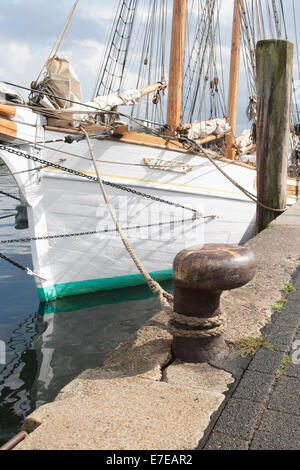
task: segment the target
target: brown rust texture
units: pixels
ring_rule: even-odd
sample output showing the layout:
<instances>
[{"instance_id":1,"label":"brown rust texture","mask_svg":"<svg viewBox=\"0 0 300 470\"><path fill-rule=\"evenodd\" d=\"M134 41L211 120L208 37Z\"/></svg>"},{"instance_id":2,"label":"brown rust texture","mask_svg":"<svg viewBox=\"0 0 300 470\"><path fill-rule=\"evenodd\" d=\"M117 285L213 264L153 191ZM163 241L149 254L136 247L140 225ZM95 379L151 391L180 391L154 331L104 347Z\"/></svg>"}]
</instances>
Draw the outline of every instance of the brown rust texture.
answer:
<instances>
[{"instance_id":1,"label":"brown rust texture","mask_svg":"<svg viewBox=\"0 0 300 470\"><path fill-rule=\"evenodd\" d=\"M255 273L255 258L251 250L244 247L232 245L222 245L208 244L210 245L197 246L184 250L177 255L174 261L173 272L174 284L179 287L194 289L212 290L216 291L229 290L242 286L251 280Z\"/></svg>"}]
</instances>

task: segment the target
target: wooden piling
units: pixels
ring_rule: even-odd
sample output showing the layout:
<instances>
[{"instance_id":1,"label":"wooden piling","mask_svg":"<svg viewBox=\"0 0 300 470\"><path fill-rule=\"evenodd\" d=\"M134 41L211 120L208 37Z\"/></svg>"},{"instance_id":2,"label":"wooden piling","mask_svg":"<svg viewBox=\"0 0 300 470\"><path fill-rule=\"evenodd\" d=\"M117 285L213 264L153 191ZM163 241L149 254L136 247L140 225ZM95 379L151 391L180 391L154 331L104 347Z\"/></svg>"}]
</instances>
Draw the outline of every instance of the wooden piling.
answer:
<instances>
[{"instance_id":1,"label":"wooden piling","mask_svg":"<svg viewBox=\"0 0 300 470\"><path fill-rule=\"evenodd\" d=\"M285 209L287 200L287 173L291 119L292 72L293 62L293 44L284 40L265 40L258 42L256 51L257 73L257 190L258 200L268 207L276 209ZM256 228L258 233L267 227L269 223L278 216L280 212L268 210L258 204L257 209Z\"/></svg>"}]
</instances>

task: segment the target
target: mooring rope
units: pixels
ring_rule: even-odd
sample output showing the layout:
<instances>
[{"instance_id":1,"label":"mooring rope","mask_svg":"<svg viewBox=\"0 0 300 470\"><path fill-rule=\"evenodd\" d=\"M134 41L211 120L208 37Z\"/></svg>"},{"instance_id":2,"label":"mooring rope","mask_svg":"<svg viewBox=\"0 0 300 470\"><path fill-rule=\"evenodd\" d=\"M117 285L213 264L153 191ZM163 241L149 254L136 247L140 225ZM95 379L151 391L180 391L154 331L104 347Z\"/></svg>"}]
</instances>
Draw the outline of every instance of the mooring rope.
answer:
<instances>
[{"instance_id":1,"label":"mooring rope","mask_svg":"<svg viewBox=\"0 0 300 470\"><path fill-rule=\"evenodd\" d=\"M224 313L214 318L213 317L209 318L191 317L174 311L170 313L166 311L167 314L169 314L170 320L168 326L169 330L174 336L178 336L186 338L210 338L219 336L224 333L226 326L226 317Z\"/></svg>"},{"instance_id":2,"label":"mooring rope","mask_svg":"<svg viewBox=\"0 0 300 470\"><path fill-rule=\"evenodd\" d=\"M81 126L81 129L85 136L88 144L89 149L93 162L96 173L99 183L102 194L107 207L112 219L126 249L129 254L140 272L146 281L148 285L151 290L158 298L160 302L163 307L169 309L173 301L173 296L162 288L148 273L134 252L128 240L124 234L121 228L111 205L104 186L102 178L99 171L96 159L91 143L89 135L85 129L85 128Z\"/></svg>"},{"instance_id":3,"label":"mooring rope","mask_svg":"<svg viewBox=\"0 0 300 470\"><path fill-rule=\"evenodd\" d=\"M287 207L280 209L276 208L272 208L266 205L259 201L256 195L252 193L242 186L235 180L224 171L216 162L205 150L202 146L198 145L195 141L185 137L186 140L191 142L195 149L198 153L202 152L207 159L219 170L221 174L243 193L254 202L263 208L270 211L275 212L282 213L286 211Z\"/></svg>"},{"instance_id":4,"label":"mooring rope","mask_svg":"<svg viewBox=\"0 0 300 470\"><path fill-rule=\"evenodd\" d=\"M157 297L164 311L169 317L168 329L171 334L182 337L197 338L206 338L220 336L224 331L225 327L224 316L222 315L215 318L200 318L183 315L174 311L174 299L173 295L164 290L149 274L144 267L133 250L128 240L123 233L112 207L108 197L98 168L96 158L91 143L89 135L85 128L81 127L82 131L86 137L89 148L103 197L116 228L127 251L147 283L150 289ZM185 325L188 328L184 329ZM193 329L188 329L192 327Z\"/></svg>"},{"instance_id":5,"label":"mooring rope","mask_svg":"<svg viewBox=\"0 0 300 470\"><path fill-rule=\"evenodd\" d=\"M267 210L274 212L283 213L288 207L282 209L269 207L258 200L257 196L249 191L228 175L216 162L208 153L206 150L195 141L185 136L178 134L173 130L169 128L175 135L171 137L166 135L163 135L159 132L152 131L151 134L168 140L175 140L181 143L184 142L194 148L196 154L203 154L221 173L221 174L250 199L257 204ZM89 113L91 109L95 110L95 113L103 112L108 114L121 116L129 119L149 132L149 127L146 126L140 121L127 114L114 111L99 110L99 108L76 101L65 98L61 98L54 94L43 92L30 88L25 87L2 80L4 84L37 93L43 94L48 97L54 98L58 98L66 102L77 105L81 105L84 107L89 108Z\"/></svg>"}]
</instances>

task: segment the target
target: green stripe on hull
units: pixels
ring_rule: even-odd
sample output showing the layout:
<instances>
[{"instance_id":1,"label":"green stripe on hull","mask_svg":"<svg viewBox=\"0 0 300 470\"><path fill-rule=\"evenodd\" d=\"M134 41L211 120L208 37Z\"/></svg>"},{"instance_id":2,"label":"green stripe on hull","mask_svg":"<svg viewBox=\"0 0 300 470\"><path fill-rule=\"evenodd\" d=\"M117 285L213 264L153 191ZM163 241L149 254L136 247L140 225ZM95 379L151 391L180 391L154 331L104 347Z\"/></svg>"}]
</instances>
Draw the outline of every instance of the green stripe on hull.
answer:
<instances>
[{"instance_id":1,"label":"green stripe on hull","mask_svg":"<svg viewBox=\"0 0 300 470\"><path fill-rule=\"evenodd\" d=\"M119 304L124 302L145 300L154 297L154 295L146 284L134 286L124 288L79 295L61 298L45 303L40 303L39 311L39 315L44 316L51 314L56 314L84 310L98 306ZM173 280L170 279L165 281L160 281L160 285L167 291L170 292L173 290Z\"/></svg>"},{"instance_id":2,"label":"green stripe on hull","mask_svg":"<svg viewBox=\"0 0 300 470\"><path fill-rule=\"evenodd\" d=\"M146 283L142 275L139 274L135 275L131 275L109 278L69 283L55 285L44 288L39 288L38 292L41 302L49 302L61 298L71 296L111 290L141 285ZM158 281L164 281L172 278L172 271L170 268L169 270L159 271L149 273L154 280Z\"/></svg>"}]
</instances>

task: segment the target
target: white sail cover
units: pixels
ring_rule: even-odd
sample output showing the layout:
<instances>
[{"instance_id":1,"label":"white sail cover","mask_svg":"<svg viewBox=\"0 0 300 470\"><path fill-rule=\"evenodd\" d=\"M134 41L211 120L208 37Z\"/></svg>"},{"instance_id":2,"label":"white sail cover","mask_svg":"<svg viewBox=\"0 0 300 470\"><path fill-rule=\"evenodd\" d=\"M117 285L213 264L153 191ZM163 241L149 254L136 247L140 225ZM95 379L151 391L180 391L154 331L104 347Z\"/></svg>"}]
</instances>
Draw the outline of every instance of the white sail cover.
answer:
<instances>
[{"instance_id":1,"label":"white sail cover","mask_svg":"<svg viewBox=\"0 0 300 470\"><path fill-rule=\"evenodd\" d=\"M67 110L67 113L63 113L63 117L67 118L73 121L73 127L79 126L80 123L87 120L89 117L94 115L98 112L106 112L111 110L121 105L127 106L138 102L142 96L140 90L132 89L125 92L118 94L113 94L105 96L98 97L93 100L88 102L81 105L75 105L71 107Z\"/></svg>"},{"instance_id":2,"label":"white sail cover","mask_svg":"<svg viewBox=\"0 0 300 470\"><path fill-rule=\"evenodd\" d=\"M142 96L140 90L132 89L122 93L105 96L97 97L93 100L83 104L72 104L64 99L76 102L82 102L82 97L80 83L76 75L69 62L65 59L53 58L48 60L46 64L47 72L45 79L43 80L42 87L45 91L56 96L55 98L44 96L39 103L45 108L59 110L64 110L68 113L63 113L60 117L72 120L74 124L87 120L90 115L94 115L98 111L109 111L121 105L129 105L137 103Z\"/></svg>"},{"instance_id":3,"label":"white sail cover","mask_svg":"<svg viewBox=\"0 0 300 470\"><path fill-rule=\"evenodd\" d=\"M236 138L236 145L237 145L240 152L243 153L244 153L249 145L253 144L252 135L251 130L246 130L244 131L243 131L242 135Z\"/></svg>"},{"instance_id":4,"label":"white sail cover","mask_svg":"<svg viewBox=\"0 0 300 470\"><path fill-rule=\"evenodd\" d=\"M211 135L219 135L227 133L231 131L231 127L225 118L221 119L216 119L205 121L198 122L194 122L188 132L188 137L193 140L198 139L203 139Z\"/></svg>"},{"instance_id":5,"label":"white sail cover","mask_svg":"<svg viewBox=\"0 0 300 470\"><path fill-rule=\"evenodd\" d=\"M72 112L77 112L81 111L84 112L88 112L92 114L97 111L109 111L118 106L123 105L128 106L137 103L140 99L142 95L140 91L136 89L131 89L125 92L117 94L113 94L105 96L97 97L93 100L88 102L83 105L74 105L67 111Z\"/></svg>"},{"instance_id":6,"label":"white sail cover","mask_svg":"<svg viewBox=\"0 0 300 470\"><path fill-rule=\"evenodd\" d=\"M80 83L70 63L65 59L61 59L57 57L53 57L46 62L47 73L43 83L43 89L48 93L58 96L55 98L44 96L40 103L44 107L52 109L69 109L73 104L65 100L66 99L72 101L77 101L81 102L82 96ZM60 97L64 99L59 99Z\"/></svg>"},{"instance_id":7,"label":"white sail cover","mask_svg":"<svg viewBox=\"0 0 300 470\"><path fill-rule=\"evenodd\" d=\"M12 102L17 103L24 104L24 100L21 95L17 93L11 88L5 84L1 82L0 83L0 103L4 104L8 102Z\"/></svg>"}]
</instances>

